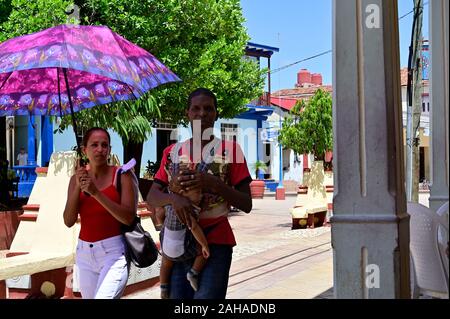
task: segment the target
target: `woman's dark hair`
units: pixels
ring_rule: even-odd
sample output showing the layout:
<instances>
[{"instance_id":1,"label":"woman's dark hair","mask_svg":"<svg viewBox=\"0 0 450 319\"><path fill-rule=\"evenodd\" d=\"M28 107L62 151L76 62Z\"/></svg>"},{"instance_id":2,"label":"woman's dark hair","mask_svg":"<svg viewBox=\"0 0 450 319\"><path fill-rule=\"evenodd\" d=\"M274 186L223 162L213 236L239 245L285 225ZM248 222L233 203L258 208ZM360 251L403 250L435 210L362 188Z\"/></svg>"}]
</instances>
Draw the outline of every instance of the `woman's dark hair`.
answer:
<instances>
[{"instance_id":1,"label":"woman's dark hair","mask_svg":"<svg viewBox=\"0 0 450 319\"><path fill-rule=\"evenodd\" d=\"M205 88L198 88L193 91L190 94L188 98L188 106L187 104L188 109L190 108L192 99L193 98L200 95L204 95L212 98L214 102L214 106L217 113L217 98L215 94L210 90Z\"/></svg>"},{"instance_id":2,"label":"woman's dark hair","mask_svg":"<svg viewBox=\"0 0 450 319\"><path fill-rule=\"evenodd\" d=\"M105 128L97 127L92 127L84 134L82 142L82 145L86 147L87 145L87 143L90 137L93 133L93 132L97 131L101 131L105 132L108 138L109 145L110 143L111 145L111 140L110 135L107 130L103 129Z\"/></svg>"}]
</instances>

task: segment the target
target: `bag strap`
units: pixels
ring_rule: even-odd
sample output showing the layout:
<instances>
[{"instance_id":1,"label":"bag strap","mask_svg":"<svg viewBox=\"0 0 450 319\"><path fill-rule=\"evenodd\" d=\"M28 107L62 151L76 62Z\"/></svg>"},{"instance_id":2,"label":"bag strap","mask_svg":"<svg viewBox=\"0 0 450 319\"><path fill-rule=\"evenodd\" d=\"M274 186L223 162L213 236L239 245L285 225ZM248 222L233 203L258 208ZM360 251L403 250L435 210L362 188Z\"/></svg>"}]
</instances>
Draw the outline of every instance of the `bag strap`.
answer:
<instances>
[{"instance_id":1,"label":"bag strap","mask_svg":"<svg viewBox=\"0 0 450 319\"><path fill-rule=\"evenodd\" d=\"M121 180L122 170L123 169L119 168L116 170L115 179L115 185L117 190L120 196L121 194Z\"/></svg>"},{"instance_id":2,"label":"bag strap","mask_svg":"<svg viewBox=\"0 0 450 319\"><path fill-rule=\"evenodd\" d=\"M120 167L116 170L116 175L115 180L116 184L115 186L120 196L121 194L121 178L122 174L129 172L131 174L132 180L135 196L135 201L137 205L139 198L138 192L139 192L138 180L133 170L131 169L136 165L136 161L133 157L129 162Z\"/></svg>"}]
</instances>

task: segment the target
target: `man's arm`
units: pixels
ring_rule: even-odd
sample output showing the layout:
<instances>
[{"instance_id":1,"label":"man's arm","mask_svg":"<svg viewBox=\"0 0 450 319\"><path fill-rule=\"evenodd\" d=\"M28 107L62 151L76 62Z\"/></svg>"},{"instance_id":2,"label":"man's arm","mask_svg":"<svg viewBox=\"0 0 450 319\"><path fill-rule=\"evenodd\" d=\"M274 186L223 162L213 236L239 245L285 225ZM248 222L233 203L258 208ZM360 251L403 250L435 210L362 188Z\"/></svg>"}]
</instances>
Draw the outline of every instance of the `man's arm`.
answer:
<instances>
[{"instance_id":1,"label":"man's arm","mask_svg":"<svg viewBox=\"0 0 450 319\"><path fill-rule=\"evenodd\" d=\"M200 187L203 192L208 192L221 195L229 204L247 213L251 212L252 206L252 202L250 188L250 181L245 180L237 185L233 188L222 181L220 178L210 174L202 172L196 172L188 171L182 173L179 177L180 185L187 191L189 191Z\"/></svg>"},{"instance_id":2,"label":"man's arm","mask_svg":"<svg viewBox=\"0 0 450 319\"><path fill-rule=\"evenodd\" d=\"M156 182L153 182L152 186L147 196L147 202L154 207L162 207L167 205L171 205L175 211L180 222L187 225L189 227L191 227L191 220L189 217L192 213L192 205L191 201L187 198L183 196L173 193L165 193L163 190L163 186Z\"/></svg>"}]
</instances>

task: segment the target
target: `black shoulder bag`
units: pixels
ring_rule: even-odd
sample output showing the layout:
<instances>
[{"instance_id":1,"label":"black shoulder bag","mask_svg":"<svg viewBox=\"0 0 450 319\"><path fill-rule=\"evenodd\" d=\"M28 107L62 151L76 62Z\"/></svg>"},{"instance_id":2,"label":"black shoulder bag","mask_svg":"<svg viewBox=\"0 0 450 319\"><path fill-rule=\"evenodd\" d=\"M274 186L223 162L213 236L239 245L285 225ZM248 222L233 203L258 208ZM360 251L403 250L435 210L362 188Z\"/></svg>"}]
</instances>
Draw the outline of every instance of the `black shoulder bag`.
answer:
<instances>
[{"instance_id":1,"label":"black shoulder bag","mask_svg":"<svg viewBox=\"0 0 450 319\"><path fill-rule=\"evenodd\" d=\"M145 231L140 222L140 218L136 215L132 224L128 226L129 225L122 224L121 228L127 248L127 259L131 261L136 267L141 268L149 267L157 260L159 252L150 234L146 231ZM117 183L116 187L120 195L121 193L121 176L124 172L121 167L117 173ZM133 182L137 182L137 180Z\"/></svg>"}]
</instances>

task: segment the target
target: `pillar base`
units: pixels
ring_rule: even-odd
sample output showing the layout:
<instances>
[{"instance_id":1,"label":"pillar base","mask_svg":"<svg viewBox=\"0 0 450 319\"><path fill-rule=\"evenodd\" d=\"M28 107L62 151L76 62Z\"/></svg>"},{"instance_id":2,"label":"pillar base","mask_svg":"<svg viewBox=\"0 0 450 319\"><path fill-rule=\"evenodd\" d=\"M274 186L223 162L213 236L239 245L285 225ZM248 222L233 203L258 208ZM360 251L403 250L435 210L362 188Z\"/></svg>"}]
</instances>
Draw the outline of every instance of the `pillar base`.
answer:
<instances>
[{"instance_id":1,"label":"pillar base","mask_svg":"<svg viewBox=\"0 0 450 319\"><path fill-rule=\"evenodd\" d=\"M8 295L8 289L7 291L6 281L4 280L0 280L0 299L7 299Z\"/></svg>"},{"instance_id":2,"label":"pillar base","mask_svg":"<svg viewBox=\"0 0 450 319\"><path fill-rule=\"evenodd\" d=\"M68 273L66 273L66 267L62 267L64 268L55 269L37 273L31 275L31 290L29 294L28 298L44 298L59 299L65 295L66 285L66 280ZM49 291L43 291L44 285L43 287L44 282L49 288L50 286ZM50 295L45 295L48 293Z\"/></svg>"},{"instance_id":3,"label":"pillar base","mask_svg":"<svg viewBox=\"0 0 450 319\"><path fill-rule=\"evenodd\" d=\"M285 200L285 188L281 186L282 187L278 187L276 188L275 199L278 200Z\"/></svg>"}]
</instances>

